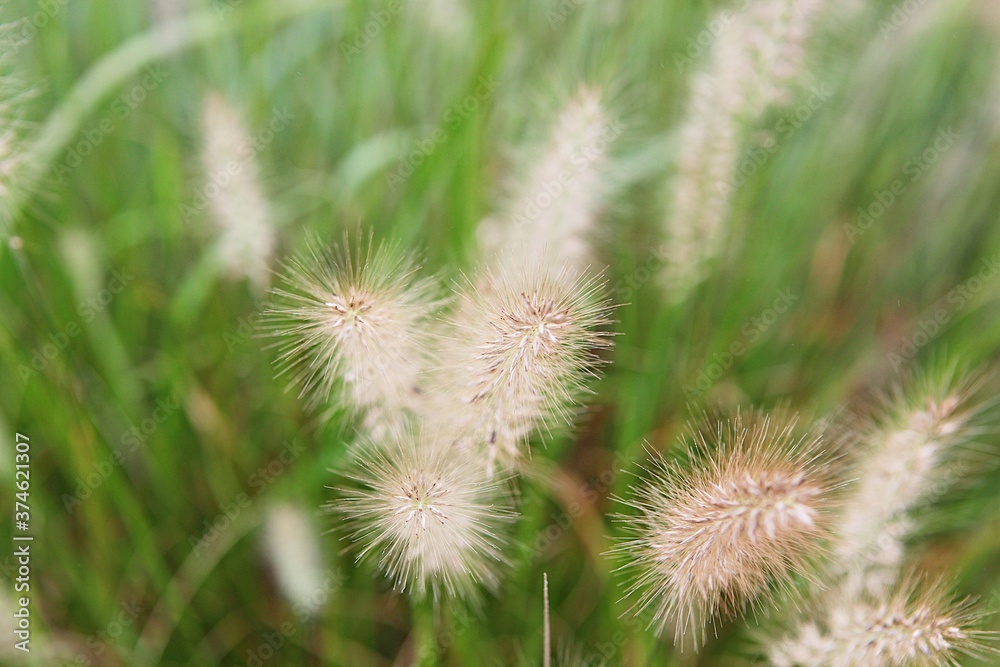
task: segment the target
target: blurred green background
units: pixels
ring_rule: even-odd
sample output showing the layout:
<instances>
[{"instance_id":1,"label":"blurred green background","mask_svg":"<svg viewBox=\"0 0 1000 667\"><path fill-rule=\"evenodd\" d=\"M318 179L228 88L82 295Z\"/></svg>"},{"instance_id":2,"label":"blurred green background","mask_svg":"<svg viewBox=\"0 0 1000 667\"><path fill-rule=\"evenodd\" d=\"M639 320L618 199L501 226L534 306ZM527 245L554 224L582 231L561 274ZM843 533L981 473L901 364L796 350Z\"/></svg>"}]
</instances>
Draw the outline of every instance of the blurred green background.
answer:
<instances>
[{"instance_id":1,"label":"blurred green background","mask_svg":"<svg viewBox=\"0 0 1000 667\"><path fill-rule=\"evenodd\" d=\"M704 62L682 57L720 4L699 2L372 2L154 1L10 2L4 9L26 40L8 48L5 65L23 84L15 133L29 141L42 128L68 137L5 220L0 258L0 473L4 483L3 535L12 535L15 432L31 438L32 594L34 665L248 665L283 623L292 629L264 665L402 665L412 647L409 606L369 567L357 567L333 519L320 513L352 435L349 419L319 420L273 375L274 354L255 333L265 294L222 275L211 258L212 225L205 210L183 215L202 190L199 116L204 93L218 89L240 110L252 135L280 111L292 118L256 155L279 227L279 258L303 249L310 232L334 241L358 226L423 252L427 270L453 277L471 266L477 222L494 211L522 147L543 140L550 121L581 83L598 85L626 132L613 148L615 189L601 220L598 247L617 309L612 363L575 431L534 452L549 478L523 481L515 567L478 612L447 604L442 608L441 665L540 664L543 571L550 577L554 639L579 644L586 655L613 653L609 664L744 665L755 658L745 625L731 623L703 652L681 654L622 618L621 587L604 552L618 529L607 520L644 450L668 448L693 407L788 404L815 419L865 397L909 367L947 358L975 367L995 361L1000 340L1000 66L1000 12L992 1L917 2L894 23L904 3L870 2L835 20L810 53L811 74L830 97L779 137L778 147L735 193L729 242L712 275L685 303L668 307L655 280L669 187L691 74ZM995 469L996 431L983 428L984 469L936 508L914 552L930 569L954 572L956 588L996 608L1000 589L1000 506ZM280 597L261 552L261 517L279 499L314 511L332 587L321 615L304 622ZM91 105L69 91L126 41L189 9L205 39L147 64L118 56L123 78ZM445 137L401 184L386 178L437 127ZM747 150L790 119L779 109L752 128ZM13 599L14 549L2 548L3 595ZM486 80L498 85L455 123L453 115ZM197 555L192 548L228 513L236 518ZM779 294L791 295L791 308L773 319L766 313ZM20 665L7 636L0 659ZM747 349L730 361L723 355L736 341ZM374 19L380 26L366 41L360 32Z\"/></svg>"}]
</instances>

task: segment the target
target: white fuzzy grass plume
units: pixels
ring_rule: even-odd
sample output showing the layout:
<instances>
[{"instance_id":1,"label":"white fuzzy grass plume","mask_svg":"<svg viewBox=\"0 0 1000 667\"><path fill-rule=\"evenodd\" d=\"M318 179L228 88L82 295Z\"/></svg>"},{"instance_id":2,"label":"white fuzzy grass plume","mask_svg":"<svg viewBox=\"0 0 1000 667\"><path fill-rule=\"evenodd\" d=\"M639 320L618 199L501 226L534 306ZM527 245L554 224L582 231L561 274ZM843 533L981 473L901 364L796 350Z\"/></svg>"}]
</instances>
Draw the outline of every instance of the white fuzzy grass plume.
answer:
<instances>
[{"instance_id":1,"label":"white fuzzy grass plume","mask_svg":"<svg viewBox=\"0 0 1000 667\"><path fill-rule=\"evenodd\" d=\"M609 334L601 329L608 323L610 305L603 297L603 283L594 278L580 278L572 269L555 270L531 261L515 270L513 261L501 261L498 268L488 269L474 282L468 280L460 291L457 306L445 324L440 366L437 373L441 405L433 411L444 420L440 426L473 451L485 449L489 473L514 470L525 455L529 435L571 422L581 394L588 392L588 381L595 377L601 361L596 351L610 346Z\"/></svg>"},{"instance_id":2,"label":"white fuzzy grass plume","mask_svg":"<svg viewBox=\"0 0 1000 667\"><path fill-rule=\"evenodd\" d=\"M238 112L217 92L206 94L202 110L202 124L203 134L202 163L206 178L205 193L208 198L211 217L217 229L217 249L222 265L231 277L247 277L258 289L266 289L270 279L270 265L277 242L277 234L268 203L261 184L258 165L251 149L250 137Z\"/></svg>"},{"instance_id":3,"label":"white fuzzy grass plume","mask_svg":"<svg viewBox=\"0 0 1000 667\"><path fill-rule=\"evenodd\" d=\"M811 562L822 553L832 484L831 463L819 456L820 439L817 435L795 436L795 421L743 413L730 421L693 428L688 460L673 464L656 455L644 481L627 504L639 511L637 516L619 517L635 534L614 549L626 562L622 569L634 575L626 595L633 598L633 614L646 617L659 634L672 626L676 643L683 645L690 636L696 648L706 640L707 625L746 609L761 606L775 588L788 588L794 575L809 577Z\"/></svg>"},{"instance_id":4,"label":"white fuzzy grass plume","mask_svg":"<svg viewBox=\"0 0 1000 667\"><path fill-rule=\"evenodd\" d=\"M274 301L266 316L271 333L280 336L280 373L300 387L300 396L307 396L312 405L318 406L335 396L343 406L363 416L362 431L375 438L405 425L419 398L422 368L428 363L430 348L427 332L440 304L435 279L418 277L415 259L392 245L374 246L370 240L365 249L352 248L346 238L342 246L326 247L314 240L304 254L285 263L283 285L274 289Z\"/></svg>"},{"instance_id":5,"label":"white fuzzy grass plume","mask_svg":"<svg viewBox=\"0 0 1000 667\"><path fill-rule=\"evenodd\" d=\"M15 85L0 73L0 202L10 194L19 160L18 140L16 107L13 100L7 99Z\"/></svg>"},{"instance_id":6,"label":"white fuzzy grass plume","mask_svg":"<svg viewBox=\"0 0 1000 667\"><path fill-rule=\"evenodd\" d=\"M330 507L345 517L353 528L352 539L360 545L358 560L372 559L398 590L422 598L426 596L475 598L480 587L495 589L506 563L504 527L514 518L498 480L486 476L480 460L460 455L414 431L397 443L363 447L357 454L353 472L348 474L357 485L345 491L345 498Z\"/></svg>"},{"instance_id":7,"label":"white fuzzy grass plume","mask_svg":"<svg viewBox=\"0 0 1000 667\"><path fill-rule=\"evenodd\" d=\"M266 554L275 576L279 589L294 609L310 616L318 612L324 599L323 592L324 578L320 548L317 534L309 518L301 507L287 503L273 506L266 515L264 533Z\"/></svg>"},{"instance_id":8,"label":"white fuzzy grass plume","mask_svg":"<svg viewBox=\"0 0 1000 667\"><path fill-rule=\"evenodd\" d=\"M821 0L762 0L735 14L725 11L714 17L713 24L724 26L713 44L707 68L693 75L686 115L680 129L680 149L677 170L671 185L670 210L666 218L667 262L662 277L670 299L681 301L707 274L708 266L722 250L727 234L732 182L741 160L746 131L770 106L792 102L795 82L802 76L807 46L828 2Z\"/></svg>"},{"instance_id":9,"label":"white fuzzy grass plume","mask_svg":"<svg viewBox=\"0 0 1000 667\"><path fill-rule=\"evenodd\" d=\"M20 149L18 135L12 118L8 115L10 111L5 105L4 99L0 98L0 226L6 225L10 220L10 214L4 203L11 195L17 186L18 178L18 172L23 162L23 155ZM2 95L5 82L0 76L0 95Z\"/></svg>"},{"instance_id":10,"label":"white fuzzy grass plume","mask_svg":"<svg viewBox=\"0 0 1000 667\"><path fill-rule=\"evenodd\" d=\"M835 530L838 535L836 564L847 577L846 587L852 594L864 590L875 593L894 582L904 558L904 542L914 526L914 510L935 499L951 480L961 446L974 435L972 421L981 406L972 400L981 379L951 370L942 373L934 372L901 385L884 401L882 410L858 435L858 459L852 474L857 480L848 492Z\"/></svg>"},{"instance_id":11,"label":"white fuzzy grass plume","mask_svg":"<svg viewBox=\"0 0 1000 667\"><path fill-rule=\"evenodd\" d=\"M771 664L778 667L957 667L963 657L982 659L997 652L984 642L995 638L995 633L977 630L981 615L974 610L971 599L955 600L941 583L925 585L909 577L880 595L837 599L823 619L801 624L797 634L772 645L769 656Z\"/></svg>"},{"instance_id":12,"label":"white fuzzy grass plume","mask_svg":"<svg viewBox=\"0 0 1000 667\"><path fill-rule=\"evenodd\" d=\"M554 123L545 150L532 156L501 214L485 221L480 228L480 239L484 256L500 253L524 263L539 262L554 264L569 263L582 270L594 263L593 240L597 219L605 201L608 149L621 130L610 122L598 88L583 87L567 104Z\"/></svg>"},{"instance_id":13,"label":"white fuzzy grass plume","mask_svg":"<svg viewBox=\"0 0 1000 667\"><path fill-rule=\"evenodd\" d=\"M419 20L431 33L443 43L460 45L468 39L471 33L472 19L466 0L427 0L424 2L411 4L406 7L413 13L413 19Z\"/></svg>"}]
</instances>

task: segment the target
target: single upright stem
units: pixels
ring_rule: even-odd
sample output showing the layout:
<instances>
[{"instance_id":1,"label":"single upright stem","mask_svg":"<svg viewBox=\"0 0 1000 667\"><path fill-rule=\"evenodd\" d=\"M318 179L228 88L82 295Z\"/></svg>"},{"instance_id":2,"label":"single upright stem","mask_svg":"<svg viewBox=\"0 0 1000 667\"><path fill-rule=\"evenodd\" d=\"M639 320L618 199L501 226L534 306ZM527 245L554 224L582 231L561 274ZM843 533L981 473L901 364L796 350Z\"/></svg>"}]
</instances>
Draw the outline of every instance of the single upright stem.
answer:
<instances>
[{"instance_id":1,"label":"single upright stem","mask_svg":"<svg viewBox=\"0 0 1000 667\"><path fill-rule=\"evenodd\" d=\"M543 644L544 646L543 667L551 667L551 639L549 602L547 573L543 573L543 598L544 618L543 622L544 626L544 637Z\"/></svg>"},{"instance_id":2,"label":"single upright stem","mask_svg":"<svg viewBox=\"0 0 1000 667\"><path fill-rule=\"evenodd\" d=\"M413 621L413 634L415 639L414 662L415 667L436 667L438 660L437 633L435 619L435 609L433 601L429 600L412 601L411 610Z\"/></svg>"}]
</instances>

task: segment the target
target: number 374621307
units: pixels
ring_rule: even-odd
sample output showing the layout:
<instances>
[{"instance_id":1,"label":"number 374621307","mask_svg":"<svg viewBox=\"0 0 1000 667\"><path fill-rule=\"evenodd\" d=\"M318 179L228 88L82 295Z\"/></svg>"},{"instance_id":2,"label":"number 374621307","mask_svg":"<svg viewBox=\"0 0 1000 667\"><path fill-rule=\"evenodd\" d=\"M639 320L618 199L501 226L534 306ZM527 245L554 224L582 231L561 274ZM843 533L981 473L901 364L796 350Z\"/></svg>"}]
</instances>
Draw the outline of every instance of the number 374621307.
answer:
<instances>
[{"instance_id":1,"label":"number 374621307","mask_svg":"<svg viewBox=\"0 0 1000 667\"><path fill-rule=\"evenodd\" d=\"M30 519L29 499L30 481L30 442L28 437L19 433L16 436L15 451L15 484L16 488L15 517L15 525L18 530L24 531L28 530Z\"/></svg>"}]
</instances>

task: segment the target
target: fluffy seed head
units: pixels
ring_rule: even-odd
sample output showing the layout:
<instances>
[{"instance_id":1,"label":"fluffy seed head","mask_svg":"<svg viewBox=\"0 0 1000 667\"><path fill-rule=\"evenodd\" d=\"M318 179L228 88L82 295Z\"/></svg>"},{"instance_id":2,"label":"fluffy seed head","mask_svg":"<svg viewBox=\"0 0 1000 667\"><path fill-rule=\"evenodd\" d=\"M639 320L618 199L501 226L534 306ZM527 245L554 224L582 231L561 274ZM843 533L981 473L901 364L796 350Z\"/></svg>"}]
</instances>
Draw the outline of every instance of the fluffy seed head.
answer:
<instances>
[{"instance_id":1,"label":"fluffy seed head","mask_svg":"<svg viewBox=\"0 0 1000 667\"><path fill-rule=\"evenodd\" d=\"M0 23L0 230L10 223L14 213L8 203L24 185L26 181L21 175L29 166L23 138L28 125L21 117L22 102L34 92L27 89L10 74L8 64L9 56L15 52L20 45L17 28L23 28L23 22ZM0 10L6 8L0 3Z\"/></svg>"},{"instance_id":2,"label":"fluffy seed head","mask_svg":"<svg viewBox=\"0 0 1000 667\"><path fill-rule=\"evenodd\" d=\"M640 511L637 517L621 517L636 532L634 537L615 548L627 561L624 568L637 574L627 594L636 596L632 611L637 615L650 614L649 625L661 633L670 625L679 644L691 633L696 647L705 640L706 624L721 616L731 615L766 598L772 583L787 587L792 575L809 575L808 563L821 551L832 486L830 464L818 459L818 437L794 437L794 421L783 422L760 415L739 415L729 423L718 423L714 431L692 429L693 443L687 462L674 464L656 456L649 471L651 478L639 487L629 505Z\"/></svg>"},{"instance_id":3,"label":"fluffy seed head","mask_svg":"<svg viewBox=\"0 0 1000 667\"><path fill-rule=\"evenodd\" d=\"M996 634L974 629L980 618L969 599L955 601L940 583L927 587L918 585L912 578L906 578L900 585L878 597L842 598L834 604L822 621L804 623L795 635L775 644L770 652L771 663L777 667L867 667L871 665L890 667L935 667L958 666L960 657L981 658L996 651L983 642Z\"/></svg>"},{"instance_id":4,"label":"fluffy seed head","mask_svg":"<svg viewBox=\"0 0 1000 667\"><path fill-rule=\"evenodd\" d=\"M218 93L211 93L205 97L202 112L203 141L202 162L206 177L205 193L208 198L210 211L218 233L218 250L221 262L230 275L249 278L258 288L266 289L270 278L270 265L277 241L277 233L272 221L268 202L261 186L257 163L252 153L248 153L246 147L250 145L250 137L238 112ZM240 169L233 169L233 163L240 165Z\"/></svg>"},{"instance_id":5,"label":"fluffy seed head","mask_svg":"<svg viewBox=\"0 0 1000 667\"><path fill-rule=\"evenodd\" d=\"M707 274L708 264L721 252L727 235L731 193L735 188L747 130L771 105L791 103L793 84L803 74L805 50L829 2L822 0L762 0L733 15L725 13L716 20L723 28L713 43L708 67L693 76L686 116L680 130L680 150L676 174L671 185L671 210L666 219L667 263L664 268L663 281L671 298L680 302Z\"/></svg>"},{"instance_id":6,"label":"fluffy seed head","mask_svg":"<svg viewBox=\"0 0 1000 667\"><path fill-rule=\"evenodd\" d=\"M526 165L524 175L513 192L502 214L483 222L479 236L485 254L506 254L517 259L520 264L532 261L550 264L570 263L582 270L593 262L592 239L596 220L605 197L604 174L608 160L608 149L621 130L610 122L597 88L583 88L568 103L556 120L545 148Z\"/></svg>"},{"instance_id":7,"label":"fluffy seed head","mask_svg":"<svg viewBox=\"0 0 1000 667\"><path fill-rule=\"evenodd\" d=\"M265 549L280 589L293 608L302 610L308 614L314 614L319 610L323 597L319 595L323 590L324 581L319 543L314 529L305 513L300 507L290 504L279 504L270 509L265 520Z\"/></svg>"},{"instance_id":8,"label":"fluffy seed head","mask_svg":"<svg viewBox=\"0 0 1000 667\"><path fill-rule=\"evenodd\" d=\"M971 422L980 406L971 401L979 382L952 369L942 374L929 374L902 385L886 398L880 411L855 435L859 449L853 475L858 479L847 495L836 531L839 537L836 562L848 575L853 587L875 593L894 582L903 559L905 539L914 527L913 510L938 497L952 479L957 450L972 436Z\"/></svg>"},{"instance_id":9,"label":"fluffy seed head","mask_svg":"<svg viewBox=\"0 0 1000 667\"><path fill-rule=\"evenodd\" d=\"M369 448L357 457L356 470L350 476L359 486L345 491L345 498L332 507L353 523L352 540L362 545L357 559L375 558L379 569L392 580L399 591L423 597L430 592L436 600L443 595L471 597L480 585L493 589L498 584L500 573L507 561L503 554L505 542L500 529L514 518L497 481L487 477L481 465L474 460L410 435L395 448L384 445Z\"/></svg>"},{"instance_id":10,"label":"fluffy seed head","mask_svg":"<svg viewBox=\"0 0 1000 667\"><path fill-rule=\"evenodd\" d=\"M578 399L601 363L594 350L610 346L608 334L598 329L608 323L609 304L599 296L604 285L593 279L576 277L571 270L553 271L531 264L519 271L503 269L486 271L476 283L469 282L461 292L457 309L447 323L440 375L448 408L435 411L446 416L445 429L460 439L486 448L491 467L498 462L504 467L514 466L520 458L530 433L570 421Z\"/></svg>"},{"instance_id":11,"label":"fluffy seed head","mask_svg":"<svg viewBox=\"0 0 1000 667\"><path fill-rule=\"evenodd\" d=\"M9 195L20 160L19 145L16 120L13 116L14 110L8 107L9 103L0 98L0 202ZM1 75L0 77L0 94L6 93L6 89L9 85Z\"/></svg>"},{"instance_id":12,"label":"fluffy seed head","mask_svg":"<svg viewBox=\"0 0 1000 667\"><path fill-rule=\"evenodd\" d=\"M304 255L286 262L284 285L274 290L275 302L268 312L268 324L273 333L285 339L279 344L281 372L301 387L300 396L308 396L314 406L330 398L337 387L343 388L341 399L345 406L365 415L371 437L379 437L379 431L401 425L418 398L421 371L428 358L427 330L438 306L435 280L418 278L412 258L386 244L373 251L371 243L364 254L351 252L346 243L342 248L325 249L314 242Z\"/></svg>"},{"instance_id":13,"label":"fluffy seed head","mask_svg":"<svg viewBox=\"0 0 1000 667\"><path fill-rule=\"evenodd\" d=\"M5 119L0 116L0 226L5 226L10 221L11 213L5 208L4 204L10 197L18 182L17 175L22 163L22 157L13 128L6 127ZM4 82L0 80L0 87ZM4 110L0 108L0 115Z\"/></svg>"},{"instance_id":14,"label":"fluffy seed head","mask_svg":"<svg viewBox=\"0 0 1000 667\"><path fill-rule=\"evenodd\" d=\"M471 20L470 9L466 0L430 0L409 7L413 20L421 22L439 42L457 48L469 38L471 31Z\"/></svg>"}]
</instances>

